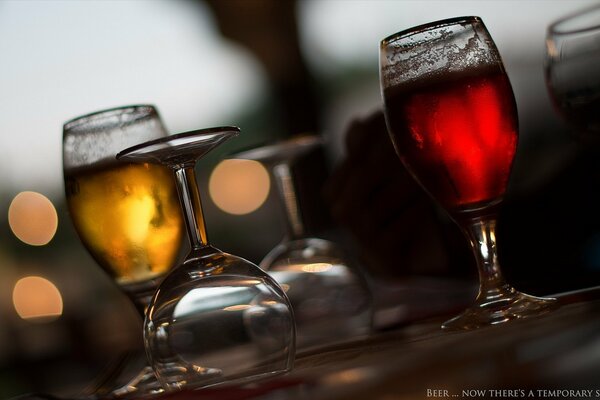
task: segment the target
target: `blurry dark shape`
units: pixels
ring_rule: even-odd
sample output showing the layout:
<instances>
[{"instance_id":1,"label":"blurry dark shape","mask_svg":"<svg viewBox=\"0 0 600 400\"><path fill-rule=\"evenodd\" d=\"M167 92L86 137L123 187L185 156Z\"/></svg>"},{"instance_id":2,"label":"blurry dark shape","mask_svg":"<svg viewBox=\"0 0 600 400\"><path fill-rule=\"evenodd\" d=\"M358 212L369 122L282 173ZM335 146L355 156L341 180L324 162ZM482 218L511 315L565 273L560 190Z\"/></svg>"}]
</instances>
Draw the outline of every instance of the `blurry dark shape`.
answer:
<instances>
[{"instance_id":1,"label":"blurry dark shape","mask_svg":"<svg viewBox=\"0 0 600 400\"><path fill-rule=\"evenodd\" d=\"M57 397L50 394L38 393L27 393L29 394L18 395L20 396L13 397L9 400L66 400L66 398L62 397Z\"/></svg>"},{"instance_id":2,"label":"blurry dark shape","mask_svg":"<svg viewBox=\"0 0 600 400\"><path fill-rule=\"evenodd\" d=\"M471 262L462 262L470 258L466 244L458 240L460 232L439 208L416 184L395 153L386 128L383 114L378 112L362 119L355 119L346 131L346 156L334 171L328 182L326 193L332 213L336 220L351 232L359 249L358 253L373 275L386 279L404 277L414 274L435 275L442 276L448 273L450 265L458 265L463 276L470 270Z\"/></svg>"},{"instance_id":3,"label":"blurry dark shape","mask_svg":"<svg viewBox=\"0 0 600 400\"><path fill-rule=\"evenodd\" d=\"M410 275L424 275L475 280L472 257L457 228L441 210L420 190L399 161L389 156L395 152L386 131L382 114L378 113L368 118L354 121L349 128L347 138L347 158L336 168L329 183L328 192L334 215L338 221L350 230L370 271L377 277L400 279ZM600 192L596 189L600 178L600 165L595 151L583 148L544 183L525 193L509 193L501 207L498 227L499 245L499 258L504 266L507 279L521 290L540 295L555 293L600 285L600 208ZM401 256L399 260L391 263L386 255L392 252ZM360 139L370 139L370 146ZM372 172L372 180L365 177Z\"/></svg>"},{"instance_id":4,"label":"blurry dark shape","mask_svg":"<svg viewBox=\"0 0 600 400\"><path fill-rule=\"evenodd\" d=\"M247 47L259 60L265 68L275 97L275 103L281 115L282 130L287 136L305 132L320 132L320 106L319 98L315 92L315 83L301 53L296 12L297 1L293 0L206 0L214 12L223 35Z\"/></svg>"},{"instance_id":5,"label":"blurry dark shape","mask_svg":"<svg viewBox=\"0 0 600 400\"><path fill-rule=\"evenodd\" d=\"M598 186L600 179L600 165L597 152L582 147L575 157L571 157L567 163L544 184L526 196L518 195L507 198L501 212L501 221L498 227L498 234L502 243L499 249L499 256L506 267L506 276L519 288L537 294L557 293L600 285L600 193Z\"/></svg>"}]
</instances>

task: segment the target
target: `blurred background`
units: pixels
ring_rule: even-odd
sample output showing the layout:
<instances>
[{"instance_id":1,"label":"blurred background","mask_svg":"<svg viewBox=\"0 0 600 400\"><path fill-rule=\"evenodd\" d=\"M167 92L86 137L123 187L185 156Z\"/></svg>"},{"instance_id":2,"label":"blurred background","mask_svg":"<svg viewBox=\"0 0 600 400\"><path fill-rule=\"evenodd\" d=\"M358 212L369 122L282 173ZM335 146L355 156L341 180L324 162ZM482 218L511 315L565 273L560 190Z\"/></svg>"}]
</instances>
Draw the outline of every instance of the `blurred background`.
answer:
<instances>
[{"instance_id":1,"label":"blurred background","mask_svg":"<svg viewBox=\"0 0 600 400\"><path fill-rule=\"evenodd\" d=\"M365 116L381 106L378 77L378 42L385 36L424 22L461 15L482 16L502 55L515 92L520 118L520 143L509 191L514 194L525 193L549 178L574 145L561 118L554 112L546 91L543 70L545 29L551 21L599 1L582 0L484 1L319 0L182 0L112 1L0 0L0 160L0 399L30 392L74 394L95 378L119 351L140 345L140 322L132 305L88 255L77 238L65 206L62 167L62 123L72 118L94 111L131 104L154 104L171 133L222 125L238 125L243 133L198 163L198 171L210 240L215 246L257 262L280 240L283 232L274 193L261 165L241 165L221 160L231 153L303 133L317 133L325 138L326 167L334 166L343 154L343 133L352 118Z\"/></svg>"}]
</instances>

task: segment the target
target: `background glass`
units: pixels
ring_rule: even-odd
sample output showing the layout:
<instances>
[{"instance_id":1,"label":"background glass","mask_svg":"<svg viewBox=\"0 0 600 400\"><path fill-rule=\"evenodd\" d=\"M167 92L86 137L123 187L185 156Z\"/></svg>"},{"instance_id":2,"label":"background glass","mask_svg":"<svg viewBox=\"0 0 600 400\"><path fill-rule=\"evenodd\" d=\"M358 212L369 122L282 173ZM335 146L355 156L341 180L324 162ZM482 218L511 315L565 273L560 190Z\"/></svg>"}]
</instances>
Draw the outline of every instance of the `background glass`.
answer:
<instances>
[{"instance_id":1,"label":"background glass","mask_svg":"<svg viewBox=\"0 0 600 400\"><path fill-rule=\"evenodd\" d=\"M258 161L266 165L275 187L283 216L284 234L283 240L265 256L259 265L263 270L268 271L285 290L293 306L297 328L297 346L298 350L340 342L369 334L372 327L372 298L366 276L350 259L342 248L332 241L320 238L307 232L293 167L301 157L319 150L323 145L321 137L314 135L302 135L277 143L238 153L233 157Z\"/></svg>"},{"instance_id":2,"label":"background glass","mask_svg":"<svg viewBox=\"0 0 600 400\"><path fill-rule=\"evenodd\" d=\"M546 38L546 58L545 73L547 86L555 107L574 128L573 134L582 142L600 146L600 6L595 6L565 17L558 20L548 27Z\"/></svg>"}]
</instances>

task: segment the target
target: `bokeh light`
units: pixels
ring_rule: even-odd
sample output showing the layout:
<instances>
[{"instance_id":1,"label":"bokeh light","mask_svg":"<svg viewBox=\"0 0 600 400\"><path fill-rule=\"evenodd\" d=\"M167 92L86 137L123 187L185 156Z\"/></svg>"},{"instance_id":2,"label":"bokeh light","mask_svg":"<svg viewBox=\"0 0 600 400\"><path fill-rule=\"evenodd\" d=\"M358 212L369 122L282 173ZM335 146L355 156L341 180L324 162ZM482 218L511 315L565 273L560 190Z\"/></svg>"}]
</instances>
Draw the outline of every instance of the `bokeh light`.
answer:
<instances>
[{"instance_id":1,"label":"bokeh light","mask_svg":"<svg viewBox=\"0 0 600 400\"><path fill-rule=\"evenodd\" d=\"M63 309L63 303L61 294L55 285L50 281L44 278L37 276L27 276L17 281L13 290L13 305L18 315L23 319L28 320L49 322L56 319L62 315Z\"/></svg>"},{"instance_id":2,"label":"bokeh light","mask_svg":"<svg viewBox=\"0 0 600 400\"><path fill-rule=\"evenodd\" d=\"M25 243L30 245L39 246L47 244L54 236L56 232L58 224L58 217L55 207L49 199L40 193L26 191L16 195L9 206L8 215L9 226L16 237Z\"/></svg>"},{"instance_id":3,"label":"bokeh light","mask_svg":"<svg viewBox=\"0 0 600 400\"><path fill-rule=\"evenodd\" d=\"M324 272L328 271L332 269L333 265L329 263L312 263L310 264L306 264L301 267L302 270L306 272L315 273Z\"/></svg>"},{"instance_id":4,"label":"bokeh light","mask_svg":"<svg viewBox=\"0 0 600 400\"><path fill-rule=\"evenodd\" d=\"M224 160L217 165L211 174L209 182L209 194L214 203L222 210L230 214L239 215L248 214L258 209L266 200L269 192L270 182L268 172L262 164L256 161L248 160L233 159L231 160Z\"/></svg>"}]
</instances>

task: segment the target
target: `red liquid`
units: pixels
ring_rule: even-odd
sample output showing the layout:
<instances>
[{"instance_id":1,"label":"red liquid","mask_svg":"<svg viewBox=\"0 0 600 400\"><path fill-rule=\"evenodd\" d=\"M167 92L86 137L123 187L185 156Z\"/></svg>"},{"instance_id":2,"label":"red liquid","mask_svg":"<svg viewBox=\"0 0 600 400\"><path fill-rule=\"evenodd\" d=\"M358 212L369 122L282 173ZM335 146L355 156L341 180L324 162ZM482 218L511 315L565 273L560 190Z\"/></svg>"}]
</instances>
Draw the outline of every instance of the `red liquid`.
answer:
<instances>
[{"instance_id":1,"label":"red liquid","mask_svg":"<svg viewBox=\"0 0 600 400\"><path fill-rule=\"evenodd\" d=\"M484 70L470 76L462 75L455 79L431 80L385 89L386 118L397 153L425 189L450 212L479 208L500 200L505 191L516 148L518 124L516 107L511 87L506 75L500 71L488 71Z\"/></svg>"}]
</instances>

